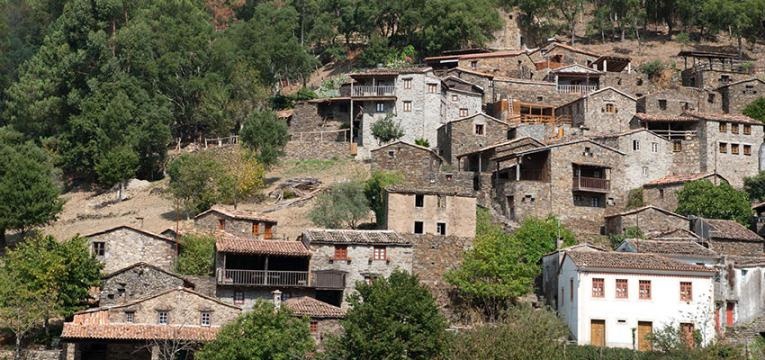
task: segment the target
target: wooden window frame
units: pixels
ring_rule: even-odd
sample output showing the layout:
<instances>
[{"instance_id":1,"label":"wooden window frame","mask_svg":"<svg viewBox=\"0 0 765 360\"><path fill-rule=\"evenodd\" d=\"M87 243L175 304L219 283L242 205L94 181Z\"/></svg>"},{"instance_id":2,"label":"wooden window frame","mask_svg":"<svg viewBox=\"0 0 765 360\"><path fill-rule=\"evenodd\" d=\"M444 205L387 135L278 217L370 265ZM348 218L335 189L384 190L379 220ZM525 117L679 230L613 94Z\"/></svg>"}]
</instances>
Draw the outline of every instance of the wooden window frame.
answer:
<instances>
[{"instance_id":1,"label":"wooden window frame","mask_svg":"<svg viewBox=\"0 0 765 360\"><path fill-rule=\"evenodd\" d=\"M693 300L692 282L682 281L680 283L680 300L685 302L689 302Z\"/></svg>"},{"instance_id":2,"label":"wooden window frame","mask_svg":"<svg viewBox=\"0 0 765 360\"><path fill-rule=\"evenodd\" d=\"M95 241L93 242L92 243L92 249L95 256L98 257L105 256L106 248L106 242L102 241Z\"/></svg>"},{"instance_id":3,"label":"wooden window frame","mask_svg":"<svg viewBox=\"0 0 765 360\"><path fill-rule=\"evenodd\" d=\"M263 239L265 240L269 240L273 238L273 228L274 224L270 223L264 223L264 227L265 227L263 235Z\"/></svg>"},{"instance_id":4,"label":"wooden window frame","mask_svg":"<svg viewBox=\"0 0 765 360\"><path fill-rule=\"evenodd\" d=\"M425 195L423 194L415 194L415 208L424 208L425 199Z\"/></svg>"},{"instance_id":5,"label":"wooden window frame","mask_svg":"<svg viewBox=\"0 0 765 360\"><path fill-rule=\"evenodd\" d=\"M346 245L335 245L334 248L333 259L338 260L347 260L348 258L348 246Z\"/></svg>"},{"instance_id":6,"label":"wooden window frame","mask_svg":"<svg viewBox=\"0 0 765 360\"><path fill-rule=\"evenodd\" d=\"M746 124L744 125L743 126L743 134L746 135L751 135L752 131L752 129L751 125Z\"/></svg>"},{"instance_id":7,"label":"wooden window frame","mask_svg":"<svg viewBox=\"0 0 765 360\"><path fill-rule=\"evenodd\" d=\"M604 298L605 296L605 282L604 278L593 278L592 281L592 292L591 296L594 298Z\"/></svg>"},{"instance_id":8,"label":"wooden window frame","mask_svg":"<svg viewBox=\"0 0 765 360\"><path fill-rule=\"evenodd\" d=\"M743 154L746 156L751 156L752 151L751 150L751 145L745 144L743 146Z\"/></svg>"},{"instance_id":9,"label":"wooden window frame","mask_svg":"<svg viewBox=\"0 0 765 360\"><path fill-rule=\"evenodd\" d=\"M436 84L428 84L428 93L434 94L432 93L437 93L438 87L438 85Z\"/></svg>"},{"instance_id":10,"label":"wooden window frame","mask_svg":"<svg viewBox=\"0 0 765 360\"><path fill-rule=\"evenodd\" d=\"M617 110L615 104L611 103L606 103L605 106L604 112L609 113L617 113Z\"/></svg>"},{"instance_id":11,"label":"wooden window frame","mask_svg":"<svg viewBox=\"0 0 765 360\"><path fill-rule=\"evenodd\" d=\"M727 150L727 146L728 144L724 142L720 142L718 146L719 148L719 153L724 154L728 152Z\"/></svg>"},{"instance_id":12,"label":"wooden window frame","mask_svg":"<svg viewBox=\"0 0 765 360\"><path fill-rule=\"evenodd\" d=\"M437 222L436 225L436 233L442 236L445 236L446 234L446 223L444 222Z\"/></svg>"},{"instance_id":13,"label":"wooden window frame","mask_svg":"<svg viewBox=\"0 0 765 360\"><path fill-rule=\"evenodd\" d=\"M618 299L627 299L629 298L629 294L628 279L616 279L615 282L615 297ZM619 290L624 290L622 291Z\"/></svg>"},{"instance_id":14,"label":"wooden window frame","mask_svg":"<svg viewBox=\"0 0 765 360\"><path fill-rule=\"evenodd\" d=\"M673 141L673 152L682 152L682 143L680 140L677 140Z\"/></svg>"},{"instance_id":15,"label":"wooden window frame","mask_svg":"<svg viewBox=\"0 0 765 360\"><path fill-rule=\"evenodd\" d=\"M639 299L642 300L651 300L652 296L651 291L652 293L651 286L651 280L639 280Z\"/></svg>"},{"instance_id":16,"label":"wooden window frame","mask_svg":"<svg viewBox=\"0 0 765 360\"><path fill-rule=\"evenodd\" d=\"M467 108L460 108L459 111L459 117L467 117L469 114L469 112Z\"/></svg>"},{"instance_id":17,"label":"wooden window frame","mask_svg":"<svg viewBox=\"0 0 765 360\"><path fill-rule=\"evenodd\" d=\"M387 250L386 246L373 246L373 260L387 260Z\"/></svg>"},{"instance_id":18,"label":"wooden window frame","mask_svg":"<svg viewBox=\"0 0 765 360\"><path fill-rule=\"evenodd\" d=\"M451 97L451 101L453 102L457 102L458 100L458 95L454 94L452 94Z\"/></svg>"},{"instance_id":19,"label":"wooden window frame","mask_svg":"<svg viewBox=\"0 0 765 360\"><path fill-rule=\"evenodd\" d=\"M739 134L739 124L736 123L732 123L731 126L731 133L734 134Z\"/></svg>"},{"instance_id":20,"label":"wooden window frame","mask_svg":"<svg viewBox=\"0 0 765 360\"><path fill-rule=\"evenodd\" d=\"M375 110L377 113L381 113L385 112L385 103L383 102L376 102L375 105Z\"/></svg>"},{"instance_id":21,"label":"wooden window frame","mask_svg":"<svg viewBox=\"0 0 765 360\"><path fill-rule=\"evenodd\" d=\"M474 127L474 131L475 135L481 136L485 136L485 125L483 124L475 124Z\"/></svg>"},{"instance_id":22,"label":"wooden window frame","mask_svg":"<svg viewBox=\"0 0 765 360\"><path fill-rule=\"evenodd\" d=\"M220 230L225 230L226 219L224 218L219 218L218 221L217 229Z\"/></svg>"},{"instance_id":23,"label":"wooden window frame","mask_svg":"<svg viewBox=\"0 0 765 360\"><path fill-rule=\"evenodd\" d=\"M403 112L412 112L412 101L404 101L403 104Z\"/></svg>"},{"instance_id":24,"label":"wooden window frame","mask_svg":"<svg viewBox=\"0 0 765 360\"><path fill-rule=\"evenodd\" d=\"M720 133L726 133L727 131L727 123L723 122L720 122L718 126L718 129Z\"/></svg>"},{"instance_id":25,"label":"wooden window frame","mask_svg":"<svg viewBox=\"0 0 765 360\"><path fill-rule=\"evenodd\" d=\"M318 321L314 320L311 320L309 324L309 329L311 333L318 333Z\"/></svg>"},{"instance_id":26,"label":"wooden window frame","mask_svg":"<svg viewBox=\"0 0 765 360\"><path fill-rule=\"evenodd\" d=\"M731 146L731 154L734 155L739 155L740 151L740 145L736 143L732 143Z\"/></svg>"},{"instance_id":27,"label":"wooden window frame","mask_svg":"<svg viewBox=\"0 0 765 360\"><path fill-rule=\"evenodd\" d=\"M258 222L253 222L252 225L252 235L254 238L258 238L260 235L260 223Z\"/></svg>"},{"instance_id":28,"label":"wooden window frame","mask_svg":"<svg viewBox=\"0 0 765 360\"><path fill-rule=\"evenodd\" d=\"M406 89L411 89L412 87L412 80L411 78L407 78L402 80L403 84L403 88Z\"/></svg>"}]
</instances>

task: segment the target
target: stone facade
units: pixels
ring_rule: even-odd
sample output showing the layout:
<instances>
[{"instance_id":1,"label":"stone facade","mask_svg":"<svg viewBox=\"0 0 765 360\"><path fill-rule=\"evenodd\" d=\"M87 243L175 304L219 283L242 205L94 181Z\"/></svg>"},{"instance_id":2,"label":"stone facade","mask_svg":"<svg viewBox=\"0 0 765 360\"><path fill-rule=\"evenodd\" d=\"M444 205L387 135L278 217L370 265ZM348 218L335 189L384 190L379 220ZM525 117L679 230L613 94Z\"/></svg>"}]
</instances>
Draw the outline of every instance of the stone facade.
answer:
<instances>
[{"instance_id":1,"label":"stone facade","mask_svg":"<svg viewBox=\"0 0 765 360\"><path fill-rule=\"evenodd\" d=\"M174 267L177 255L177 244L172 239L128 226L121 226L85 236L87 237L91 251L104 265L102 272L110 273L140 262L151 264L170 272Z\"/></svg>"},{"instance_id":2,"label":"stone facade","mask_svg":"<svg viewBox=\"0 0 765 360\"><path fill-rule=\"evenodd\" d=\"M386 212L384 228L404 234L430 234L446 236L469 237L475 237L476 219L476 199L475 195L423 191L419 193L417 187L405 190L389 189L386 193ZM416 223L421 224L418 230Z\"/></svg>"},{"instance_id":3,"label":"stone facade","mask_svg":"<svg viewBox=\"0 0 765 360\"><path fill-rule=\"evenodd\" d=\"M243 238L263 240L264 239L272 239L277 237L277 223L275 220L257 216L255 214L239 211L235 211L216 206L198 215L194 219L194 223L197 228L210 232L219 231L223 231Z\"/></svg>"},{"instance_id":4,"label":"stone facade","mask_svg":"<svg viewBox=\"0 0 765 360\"><path fill-rule=\"evenodd\" d=\"M22 353L21 360L58 360L63 359L63 355L66 355L60 350L27 350ZM11 350L0 350L0 359L13 359L15 352Z\"/></svg>"},{"instance_id":5,"label":"stone facade","mask_svg":"<svg viewBox=\"0 0 765 360\"><path fill-rule=\"evenodd\" d=\"M748 121L737 121L737 118L733 118L722 115L703 115L705 119L698 124L701 143L700 154L701 172L715 172L727 179L730 184L737 188L742 187L744 178L759 174L759 150L763 143L763 126L760 122Z\"/></svg>"},{"instance_id":6,"label":"stone facade","mask_svg":"<svg viewBox=\"0 0 765 360\"><path fill-rule=\"evenodd\" d=\"M417 182L434 180L434 178L440 170L444 160L433 150L401 141L398 141L371 151L372 166L371 167L373 171L383 170L384 171L397 171L404 175L407 181Z\"/></svg>"},{"instance_id":7,"label":"stone facade","mask_svg":"<svg viewBox=\"0 0 765 360\"><path fill-rule=\"evenodd\" d=\"M536 70L533 62L526 52L522 50L512 50L508 51L500 51L485 53L461 55L458 60L458 67L489 74L496 76L524 79L529 79L533 77Z\"/></svg>"},{"instance_id":8,"label":"stone facade","mask_svg":"<svg viewBox=\"0 0 765 360\"><path fill-rule=\"evenodd\" d=\"M350 142L324 141L300 141L292 140L287 142L284 149L286 159L295 160L301 160L320 159L325 160L347 158L351 157Z\"/></svg>"},{"instance_id":9,"label":"stone facade","mask_svg":"<svg viewBox=\"0 0 765 360\"><path fill-rule=\"evenodd\" d=\"M653 82L644 74L640 72L633 71L629 72L605 72L600 78L600 87L613 87L618 89L637 98L653 93L657 91L657 85Z\"/></svg>"},{"instance_id":10,"label":"stone facade","mask_svg":"<svg viewBox=\"0 0 765 360\"><path fill-rule=\"evenodd\" d=\"M501 99L516 100L529 103L542 103L555 107L560 106L575 100L581 95L573 93L558 92L554 82L534 80L508 79L494 79L495 101Z\"/></svg>"},{"instance_id":11,"label":"stone facade","mask_svg":"<svg viewBox=\"0 0 765 360\"><path fill-rule=\"evenodd\" d=\"M716 90L722 95L722 109L724 113L742 114L743 110L751 103L759 98L765 96L765 81L755 78L747 79L722 86Z\"/></svg>"},{"instance_id":12,"label":"stone facade","mask_svg":"<svg viewBox=\"0 0 765 360\"><path fill-rule=\"evenodd\" d=\"M237 286L221 285L217 287L215 296L222 302L239 307L244 311L251 311L256 302L263 301L273 302L273 290L280 290L283 301L295 297L307 296L312 297L316 296L315 290L310 288L278 287L273 287L263 286L259 287L247 286ZM239 302L234 301L237 294L241 294L243 301Z\"/></svg>"},{"instance_id":13,"label":"stone facade","mask_svg":"<svg viewBox=\"0 0 765 360\"><path fill-rule=\"evenodd\" d=\"M662 179L658 179L652 182L647 183L643 185L643 200L644 204L673 211L678 207L677 192L682 189L686 181L690 181L704 179L708 179L717 185L726 180L720 176L715 174L698 174L695 176L691 176L689 180L682 179L678 180L673 177L668 177L666 180Z\"/></svg>"},{"instance_id":14,"label":"stone facade","mask_svg":"<svg viewBox=\"0 0 765 360\"><path fill-rule=\"evenodd\" d=\"M148 264L140 263L135 265L108 275L103 278L100 290L99 305L104 306L128 303L143 298L162 292L180 287L193 287L192 284L179 276Z\"/></svg>"},{"instance_id":15,"label":"stone facade","mask_svg":"<svg viewBox=\"0 0 765 360\"><path fill-rule=\"evenodd\" d=\"M482 108L483 93L462 91L455 89L446 89L441 100L441 114L442 122L446 122L471 116L481 113Z\"/></svg>"},{"instance_id":16,"label":"stone facade","mask_svg":"<svg viewBox=\"0 0 765 360\"><path fill-rule=\"evenodd\" d=\"M720 103L719 96L713 93L707 94L707 92L701 89L693 87L678 87L654 92L642 97L637 100L637 112L652 114L664 114L679 115L687 111L719 111L719 106L715 107L715 103ZM712 95L711 97L706 95Z\"/></svg>"},{"instance_id":17,"label":"stone facade","mask_svg":"<svg viewBox=\"0 0 765 360\"><path fill-rule=\"evenodd\" d=\"M620 190L624 192L641 187L644 183L670 175L673 171L673 147L669 141L648 130L638 129L611 136L595 138L595 140L625 153L623 167L625 177L622 183L624 187Z\"/></svg>"},{"instance_id":18,"label":"stone facade","mask_svg":"<svg viewBox=\"0 0 765 360\"><path fill-rule=\"evenodd\" d=\"M616 214L606 216L606 230L607 234L622 234L627 228L639 228L643 234L663 233L678 229L689 229L689 222L687 218L681 215L659 208L652 206L646 206L641 208L626 211Z\"/></svg>"},{"instance_id":19,"label":"stone facade","mask_svg":"<svg viewBox=\"0 0 765 360\"><path fill-rule=\"evenodd\" d=\"M451 121L441 126L438 130L438 146L440 154L450 163L454 163L456 156L481 149L485 147L500 143L507 140L509 125L485 114L477 114L467 118Z\"/></svg>"},{"instance_id":20,"label":"stone facade","mask_svg":"<svg viewBox=\"0 0 765 360\"><path fill-rule=\"evenodd\" d=\"M494 76L490 74L486 74L458 67L450 69L444 72L444 76L455 77L466 81L481 87L483 90L483 103L486 104L494 101Z\"/></svg>"},{"instance_id":21,"label":"stone facade","mask_svg":"<svg viewBox=\"0 0 765 360\"><path fill-rule=\"evenodd\" d=\"M472 247L473 237L440 236L434 235L407 235L414 245L413 273L418 276L421 283L429 288L441 307L446 307L450 304L449 297L449 291L453 288L449 284L445 282L443 276L447 271L458 267L462 262L464 252Z\"/></svg>"},{"instance_id":22,"label":"stone facade","mask_svg":"<svg viewBox=\"0 0 765 360\"><path fill-rule=\"evenodd\" d=\"M682 85L685 86L709 89L714 89L732 82L735 82L748 79L752 76L747 72L743 72L717 69L711 70L704 67L692 67L681 72Z\"/></svg>"},{"instance_id":23,"label":"stone facade","mask_svg":"<svg viewBox=\"0 0 765 360\"><path fill-rule=\"evenodd\" d=\"M571 117L573 122L573 127L580 127L584 126L589 132L596 133L614 133L623 132L629 130L631 121L636 111L636 99L631 96L613 88L604 88L556 109L556 116L564 116Z\"/></svg>"}]
</instances>

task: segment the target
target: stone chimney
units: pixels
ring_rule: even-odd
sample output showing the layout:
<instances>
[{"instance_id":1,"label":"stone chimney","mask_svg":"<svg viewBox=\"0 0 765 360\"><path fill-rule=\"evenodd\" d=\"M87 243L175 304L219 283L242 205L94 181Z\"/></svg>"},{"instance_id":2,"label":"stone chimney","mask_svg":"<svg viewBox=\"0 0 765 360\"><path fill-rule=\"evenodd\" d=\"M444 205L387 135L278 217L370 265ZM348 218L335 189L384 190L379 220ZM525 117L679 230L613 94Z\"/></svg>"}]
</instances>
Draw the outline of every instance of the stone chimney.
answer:
<instances>
[{"instance_id":1,"label":"stone chimney","mask_svg":"<svg viewBox=\"0 0 765 360\"><path fill-rule=\"evenodd\" d=\"M281 291L277 289L272 292L273 298L273 303L275 311L277 311L280 309L282 301L282 293Z\"/></svg>"}]
</instances>

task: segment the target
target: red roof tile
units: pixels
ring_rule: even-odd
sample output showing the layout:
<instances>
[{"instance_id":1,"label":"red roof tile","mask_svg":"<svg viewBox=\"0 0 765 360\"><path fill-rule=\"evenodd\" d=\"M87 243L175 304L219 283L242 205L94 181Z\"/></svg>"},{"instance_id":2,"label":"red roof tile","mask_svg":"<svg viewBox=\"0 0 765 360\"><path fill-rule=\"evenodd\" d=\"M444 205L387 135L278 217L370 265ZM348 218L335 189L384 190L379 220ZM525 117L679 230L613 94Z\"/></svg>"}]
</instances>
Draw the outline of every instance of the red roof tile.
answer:
<instances>
[{"instance_id":1,"label":"red roof tile","mask_svg":"<svg viewBox=\"0 0 765 360\"><path fill-rule=\"evenodd\" d=\"M340 308L318 300L310 297L305 296L303 297L290 298L284 302L285 307L292 311L296 316L307 316L311 318L341 318L345 317L346 311Z\"/></svg>"},{"instance_id":2,"label":"red roof tile","mask_svg":"<svg viewBox=\"0 0 765 360\"><path fill-rule=\"evenodd\" d=\"M648 253L668 255L693 256L715 257L718 254L694 241L667 241L645 240L630 239L624 241L627 243L639 253Z\"/></svg>"},{"instance_id":3,"label":"red roof tile","mask_svg":"<svg viewBox=\"0 0 765 360\"><path fill-rule=\"evenodd\" d=\"M761 122L744 115L731 114L715 113L688 112L687 112L683 115L688 115L698 119L710 121L718 121L733 122L756 125L765 125Z\"/></svg>"},{"instance_id":4,"label":"red roof tile","mask_svg":"<svg viewBox=\"0 0 765 360\"><path fill-rule=\"evenodd\" d=\"M394 231L388 230L346 230L324 229L311 229L303 232L302 237L310 243L331 244L349 244L372 245L390 245L411 246L412 242Z\"/></svg>"},{"instance_id":5,"label":"red roof tile","mask_svg":"<svg viewBox=\"0 0 765 360\"><path fill-rule=\"evenodd\" d=\"M731 220L709 219L704 219L704 221L711 226L711 238L734 240L753 241L763 241L763 238L758 235L744 226L735 221Z\"/></svg>"},{"instance_id":6,"label":"red roof tile","mask_svg":"<svg viewBox=\"0 0 765 360\"><path fill-rule=\"evenodd\" d=\"M164 340L169 339L202 341L204 342L214 340L220 327L184 326L138 324L99 324L85 325L73 323L65 323L61 337L64 339L87 339L110 340Z\"/></svg>"},{"instance_id":7,"label":"red roof tile","mask_svg":"<svg viewBox=\"0 0 765 360\"><path fill-rule=\"evenodd\" d=\"M277 221L273 219L257 215L254 213L245 211L228 209L217 205L195 216L195 219L200 217L211 212L217 212L229 217L237 219L249 220L265 222L277 223Z\"/></svg>"},{"instance_id":8,"label":"red roof tile","mask_svg":"<svg viewBox=\"0 0 765 360\"><path fill-rule=\"evenodd\" d=\"M308 249L299 241L269 240L257 240L238 237L229 233L221 232L217 234L216 244L216 248L219 252L243 254L258 254L284 256L307 257L311 255Z\"/></svg>"},{"instance_id":9,"label":"red roof tile","mask_svg":"<svg viewBox=\"0 0 765 360\"><path fill-rule=\"evenodd\" d=\"M618 269L625 270L644 270L667 271L694 272L707 272L712 273L716 270L706 268L702 266L684 263L674 260L670 258L653 254L647 254L620 252L569 252L565 255L572 260L577 267L584 270Z\"/></svg>"}]
</instances>

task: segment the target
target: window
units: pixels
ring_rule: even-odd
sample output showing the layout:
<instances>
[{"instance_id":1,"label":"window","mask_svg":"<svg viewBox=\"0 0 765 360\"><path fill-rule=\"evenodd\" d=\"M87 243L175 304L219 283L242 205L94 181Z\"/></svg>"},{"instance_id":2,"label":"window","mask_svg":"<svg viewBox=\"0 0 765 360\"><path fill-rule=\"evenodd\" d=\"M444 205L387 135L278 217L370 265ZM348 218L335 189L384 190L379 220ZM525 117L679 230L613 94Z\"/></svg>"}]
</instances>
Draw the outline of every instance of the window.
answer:
<instances>
[{"instance_id":1,"label":"window","mask_svg":"<svg viewBox=\"0 0 765 360\"><path fill-rule=\"evenodd\" d=\"M105 254L105 242L97 241L92 243L92 246L94 255L99 256L104 256Z\"/></svg>"},{"instance_id":2,"label":"window","mask_svg":"<svg viewBox=\"0 0 765 360\"><path fill-rule=\"evenodd\" d=\"M731 154L736 155L740 154L739 153L739 144L731 144Z\"/></svg>"},{"instance_id":3,"label":"window","mask_svg":"<svg viewBox=\"0 0 765 360\"><path fill-rule=\"evenodd\" d=\"M125 314L125 322L130 323L134 323L135 321L135 312L133 311L126 311Z\"/></svg>"},{"instance_id":4,"label":"window","mask_svg":"<svg viewBox=\"0 0 765 360\"><path fill-rule=\"evenodd\" d=\"M310 324L310 332L313 333L317 333L318 331L318 321L311 321Z\"/></svg>"},{"instance_id":5,"label":"window","mask_svg":"<svg viewBox=\"0 0 765 360\"><path fill-rule=\"evenodd\" d=\"M715 94L708 94L708 98L707 99L708 103L714 103L715 101Z\"/></svg>"},{"instance_id":6,"label":"window","mask_svg":"<svg viewBox=\"0 0 765 360\"><path fill-rule=\"evenodd\" d=\"M633 150L634 151L639 151L640 149L640 144L639 140L633 140L632 144Z\"/></svg>"},{"instance_id":7,"label":"window","mask_svg":"<svg viewBox=\"0 0 765 360\"><path fill-rule=\"evenodd\" d=\"M592 297L597 298L603 298L604 296L604 279L602 278L593 278L592 281Z\"/></svg>"},{"instance_id":8,"label":"window","mask_svg":"<svg viewBox=\"0 0 765 360\"><path fill-rule=\"evenodd\" d=\"M373 259L376 260L387 260L386 250L386 246L374 246L373 251Z\"/></svg>"},{"instance_id":9,"label":"window","mask_svg":"<svg viewBox=\"0 0 765 360\"><path fill-rule=\"evenodd\" d=\"M225 219L218 219L218 230L224 230L225 228Z\"/></svg>"},{"instance_id":10,"label":"window","mask_svg":"<svg viewBox=\"0 0 765 360\"><path fill-rule=\"evenodd\" d=\"M692 283L690 282L680 282L680 297L681 301L692 301Z\"/></svg>"},{"instance_id":11,"label":"window","mask_svg":"<svg viewBox=\"0 0 765 360\"><path fill-rule=\"evenodd\" d=\"M639 280L639 298L642 299L647 299L647 300L651 299L651 281L649 280Z\"/></svg>"},{"instance_id":12,"label":"window","mask_svg":"<svg viewBox=\"0 0 765 360\"><path fill-rule=\"evenodd\" d=\"M368 275L364 275L364 280L365 284L370 285L376 280L377 280L377 275L366 274Z\"/></svg>"},{"instance_id":13,"label":"window","mask_svg":"<svg viewBox=\"0 0 765 360\"><path fill-rule=\"evenodd\" d=\"M731 133L735 134L739 134L739 124L731 124Z\"/></svg>"},{"instance_id":14,"label":"window","mask_svg":"<svg viewBox=\"0 0 765 360\"><path fill-rule=\"evenodd\" d=\"M385 103L381 102L377 102L376 104L376 108L375 109L377 113L381 113L385 112Z\"/></svg>"},{"instance_id":15,"label":"window","mask_svg":"<svg viewBox=\"0 0 765 360\"><path fill-rule=\"evenodd\" d=\"M743 145L743 152L745 156L751 156L751 145Z\"/></svg>"},{"instance_id":16,"label":"window","mask_svg":"<svg viewBox=\"0 0 765 360\"><path fill-rule=\"evenodd\" d=\"M166 311L159 311L158 314L158 324L160 324L164 325L168 324L168 312Z\"/></svg>"},{"instance_id":17,"label":"window","mask_svg":"<svg viewBox=\"0 0 765 360\"><path fill-rule=\"evenodd\" d=\"M468 109L466 108L460 108L459 111L459 116L462 117L467 117L468 115Z\"/></svg>"},{"instance_id":18,"label":"window","mask_svg":"<svg viewBox=\"0 0 765 360\"><path fill-rule=\"evenodd\" d=\"M437 198L437 204L439 208L445 208L446 206L446 196L444 195L438 195Z\"/></svg>"},{"instance_id":19,"label":"window","mask_svg":"<svg viewBox=\"0 0 765 360\"><path fill-rule=\"evenodd\" d=\"M748 135L752 134L751 133L751 125L743 125L743 134Z\"/></svg>"},{"instance_id":20,"label":"window","mask_svg":"<svg viewBox=\"0 0 765 360\"><path fill-rule=\"evenodd\" d=\"M422 194L416 194L415 197L415 207L421 208L424 207L424 195Z\"/></svg>"},{"instance_id":21,"label":"window","mask_svg":"<svg viewBox=\"0 0 765 360\"><path fill-rule=\"evenodd\" d=\"M626 279L616 279L616 298L628 299L628 280Z\"/></svg>"},{"instance_id":22,"label":"window","mask_svg":"<svg viewBox=\"0 0 765 360\"><path fill-rule=\"evenodd\" d=\"M660 199L664 199L664 189L659 189L659 195Z\"/></svg>"},{"instance_id":23,"label":"window","mask_svg":"<svg viewBox=\"0 0 765 360\"><path fill-rule=\"evenodd\" d=\"M412 110L412 102L410 101L404 101L403 104L403 111L406 112L411 112Z\"/></svg>"},{"instance_id":24,"label":"window","mask_svg":"<svg viewBox=\"0 0 765 360\"><path fill-rule=\"evenodd\" d=\"M265 226L263 239L266 240L272 239L273 235L273 227L274 225L270 223L265 223Z\"/></svg>"},{"instance_id":25,"label":"window","mask_svg":"<svg viewBox=\"0 0 765 360\"><path fill-rule=\"evenodd\" d=\"M719 125L719 132L723 133L726 132L727 132L727 123L723 122L720 122Z\"/></svg>"},{"instance_id":26,"label":"window","mask_svg":"<svg viewBox=\"0 0 765 360\"><path fill-rule=\"evenodd\" d=\"M574 302L573 301L574 293L573 286L574 288L573 282L573 278L570 278L569 284L570 286L570 301Z\"/></svg>"},{"instance_id":27,"label":"window","mask_svg":"<svg viewBox=\"0 0 765 360\"><path fill-rule=\"evenodd\" d=\"M595 196L591 198L591 206L594 207L602 207L602 202L600 197L596 196Z\"/></svg>"},{"instance_id":28,"label":"window","mask_svg":"<svg viewBox=\"0 0 765 360\"><path fill-rule=\"evenodd\" d=\"M388 157L391 158L395 158L395 150L390 150L386 153L388 153Z\"/></svg>"},{"instance_id":29,"label":"window","mask_svg":"<svg viewBox=\"0 0 765 360\"><path fill-rule=\"evenodd\" d=\"M478 61L471 61L470 64L471 69L477 69L478 65Z\"/></svg>"},{"instance_id":30,"label":"window","mask_svg":"<svg viewBox=\"0 0 765 360\"><path fill-rule=\"evenodd\" d=\"M560 292L561 290L560 300L561 304L559 305L563 305L565 302L565 291L564 287L561 287Z\"/></svg>"},{"instance_id":31,"label":"window","mask_svg":"<svg viewBox=\"0 0 765 360\"><path fill-rule=\"evenodd\" d=\"M484 135L484 125L482 124L475 124L475 134L478 135Z\"/></svg>"},{"instance_id":32,"label":"window","mask_svg":"<svg viewBox=\"0 0 765 360\"><path fill-rule=\"evenodd\" d=\"M605 112L608 113L615 113L616 111L615 105L611 103L607 103L605 106Z\"/></svg>"},{"instance_id":33,"label":"window","mask_svg":"<svg viewBox=\"0 0 765 360\"><path fill-rule=\"evenodd\" d=\"M415 221L414 224L414 233L417 234L423 234L423 222L421 221Z\"/></svg>"},{"instance_id":34,"label":"window","mask_svg":"<svg viewBox=\"0 0 765 360\"><path fill-rule=\"evenodd\" d=\"M257 238L258 237L260 233L259 229L260 229L259 223L256 222L252 224L252 230L251 230L253 237Z\"/></svg>"},{"instance_id":35,"label":"window","mask_svg":"<svg viewBox=\"0 0 765 360\"><path fill-rule=\"evenodd\" d=\"M663 99L659 99L661 100L658 100L659 108L662 110L666 110L667 108L667 100Z\"/></svg>"},{"instance_id":36,"label":"window","mask_svg":"<svg viewBox=\"0 0 765 360\"><path fill-rule=\"evenodd\" d=\"M452 94L454 95L451 95L451 101L455 102L458 101L458 96L456 94Z\"/></svg>"},{"instance_id":37,"label":"window","mask_svg":"<svg viewBox=\"0 0 765 360\"><path fill-rule=\"evenodd\" d=\"M682 150L682 143L680 140L676 140L674 141L673 142L673 152L681 152Z\"/></svg>"},{"instance_id":38,"label":"window","mask_svg":"<svg viewBox=\"0 0 765 360\"><path fill-rule=\"evenodd\" d=\"M636 80L636 85L638 86L642 86L643 84L643 79L640 79L640 78Z\"/></svg>"},{"instance_id":39,"label":"window","mask_svg":"<svg viewBox=\"0 0 765 360\"><path fill-rule=\"evenodd\" d=\"M721 75L720 79L719 77L719 82L724 83L728 83L730 80L730 76L728 75Z\"/></svg>"},{"instance_id":40,"label":"window","mask_svg":"<svg viewBox=\"0 0 765 360\"><path fill-rule=\"evenodd\" d=\"M445 236L446 234L446 224L441 222L438 222L436 225L437 228L436 231L439 235Z\"/></svg>"},{"instance_id":41,"label":"window","mask_svg":"<svg viewBox=\"0 0 765 360\"><path fill-rule=\"evenodd\" d=\"M720 142L719 145L719 152L722 153L727 153L727 143Z\"/></svg>"},{"instance_id":42,"label":"window","mask_svg":"<svg viewBox=\"0 0 765 360\"><path fill-rule=\"evenodd\" d=\"M207 311L202 311L200 314L200 325L203 326L211 326L211 312Z\"/></svg>"},{"instance_id":43,"label":"window","mask_svg":"<svg viewBox=\"0 0 765 360\"><path fill-rule=\"evenodd\" d=\"M657 153L658 152L659 144L655 142L652 142L651 146L651 150L653 153Z\"/></svg>"},{"instance_id":44,"label":"window","mask_svg":"<svg viewBox=\"0 0 765 360\"><path fill-rule=\"evenodd\" d=\"M345 260L347 259L348 254L347 249L347 245L335 245L334 252L334 259Z\"/></svg>"},{"instance_id":45,"label":"window","mask_svg":"<svg viewBox=\"0 0 765 360\"><path fill-rule=\"evenodd\" d=\"M412 79L403 79L403 85L404 89L411 89L412 85Z\"/></svg>"},{"instance_id":46,"label":"window","mask_svg":"<svg viewBox=\"0 0 765 360\"><path fill-rule=\"evenodd\" d=\"M428 93L436 93L437 91L437 84L428 84Z\"/></svg>"},{"instance_id":47,"label":"window","mask_svg":"<svg viewBox=\"0 0 765 360\"><path fill-rule=\"evenodd\" d=\"M244 292L240 290L235 290L234 293L234 304L237 305L243 305L244 303Z\"/></svg>"}]
</instances>

